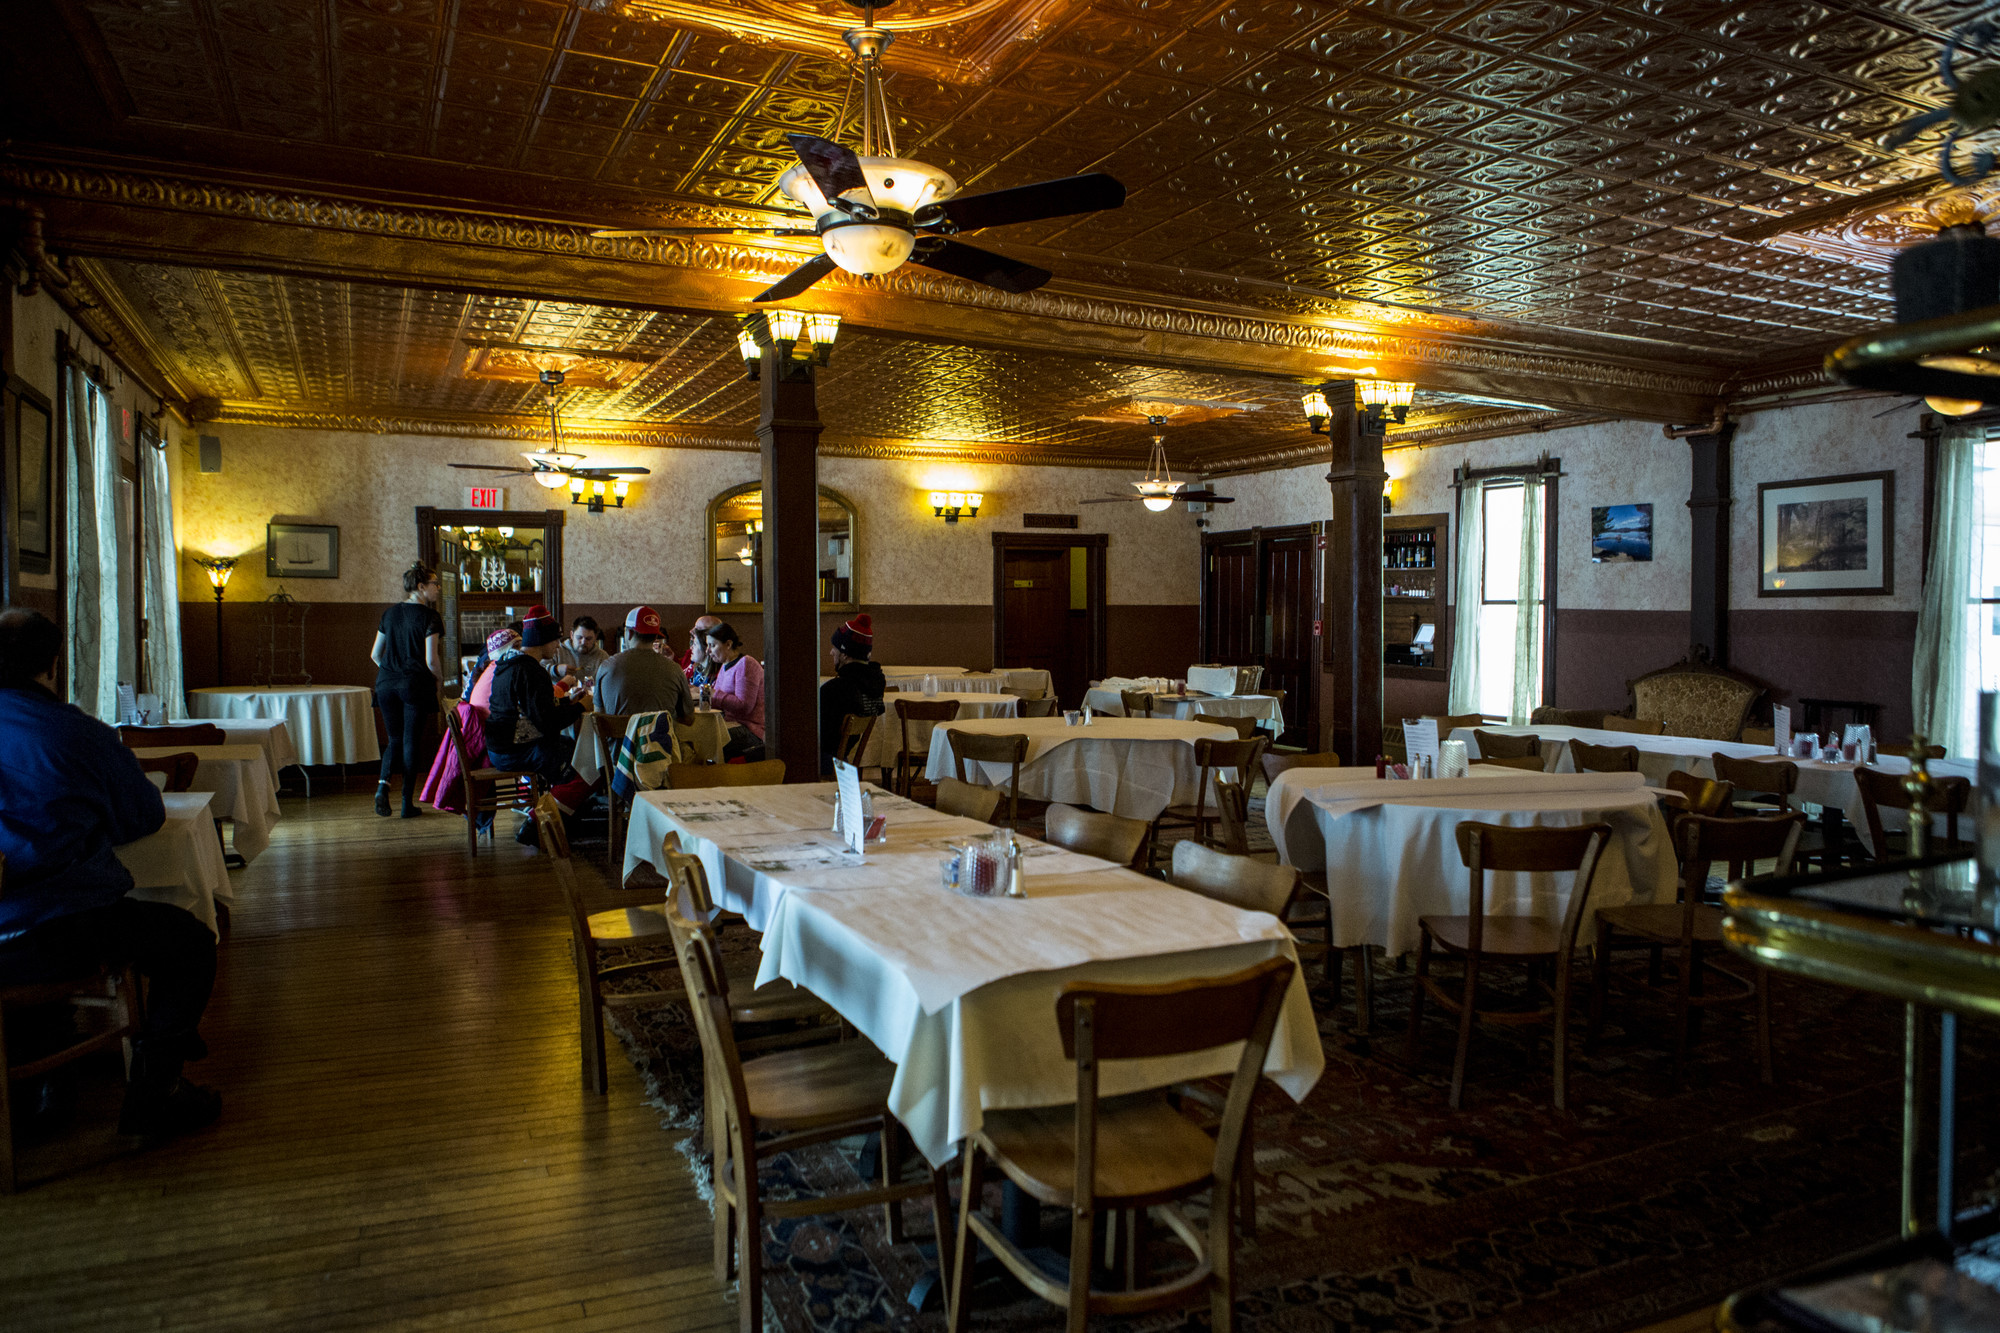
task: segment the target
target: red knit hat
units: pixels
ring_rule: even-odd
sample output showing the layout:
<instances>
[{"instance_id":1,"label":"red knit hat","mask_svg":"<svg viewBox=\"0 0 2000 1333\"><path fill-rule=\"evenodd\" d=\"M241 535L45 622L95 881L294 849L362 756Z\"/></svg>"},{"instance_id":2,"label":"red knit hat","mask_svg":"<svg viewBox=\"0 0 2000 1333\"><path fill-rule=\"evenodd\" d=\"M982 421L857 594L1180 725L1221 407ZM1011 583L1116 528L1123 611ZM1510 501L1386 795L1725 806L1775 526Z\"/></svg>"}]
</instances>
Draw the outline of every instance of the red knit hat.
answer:
<instances>
[{"instance_id":1,"label":"red knit hat","mask_svg":"<svg viewBox=\"0 0 2000 1333\"><path fill-rule=\"evenodd\" d=\"M533 604L522 618L524 622L531 620L551 618L551 614L544 604Z\"/></svg>"},{"instance_id":2,"label":"red knit hat","mask_svg":"<svg viewBox=\"0 0 2000 1333\"><path fill-rule=\"evenodd\" d=\"M872 654L872 617L864 612L856 616L835 630L832 636L832 645L848 656L865 659Z\"/></svg>"}]
</instances>

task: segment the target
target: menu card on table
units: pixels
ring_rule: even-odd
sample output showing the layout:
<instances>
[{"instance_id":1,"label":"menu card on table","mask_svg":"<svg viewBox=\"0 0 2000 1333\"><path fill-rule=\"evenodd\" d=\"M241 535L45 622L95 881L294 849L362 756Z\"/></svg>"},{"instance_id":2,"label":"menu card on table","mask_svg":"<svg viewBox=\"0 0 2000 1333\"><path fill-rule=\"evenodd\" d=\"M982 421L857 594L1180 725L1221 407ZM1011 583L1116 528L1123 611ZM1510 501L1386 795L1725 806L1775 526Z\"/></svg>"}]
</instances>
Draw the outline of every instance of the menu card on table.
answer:
<instances>
[{"instance_id":1,"label":"menu card on table","mask_svg":"<svg viewBox=\"0 0 2000 1333\"><path fill-rule=\"evenodd\" d=\"M1774 730L1774 744L1777 753L1782 755L1790 753L1792 747L1791 724L1791 710L1785 706L1774 706L1773 712Z\"/></svg>"},{"instance_id":2,"label":"menu card on table","mask_svg":"<svg viewBox=\"0 0 2000 1333\"><path fill-rule=\"evenodd\" d=\"M867 820L863 811L861 780L858 767L848 762L835 759L834 764L838 788L835 829L853 852L860 853L863 849L867 834Z\"/></svg>"},{"instance_id":3,"label":"menu card on table","mask_svg":"<svg viewBox=\"0 0 2000 1333\"><path fill-rule=\"evenodd\" d=\"M1421 771L1420 760L1428 760L1430 771L1435 774L1440 754L1440 738L1438 732L1438 723L1435 718L1405 719L1404 730L1406 754L1412 776Z\"/></svg>"}]
</instances>

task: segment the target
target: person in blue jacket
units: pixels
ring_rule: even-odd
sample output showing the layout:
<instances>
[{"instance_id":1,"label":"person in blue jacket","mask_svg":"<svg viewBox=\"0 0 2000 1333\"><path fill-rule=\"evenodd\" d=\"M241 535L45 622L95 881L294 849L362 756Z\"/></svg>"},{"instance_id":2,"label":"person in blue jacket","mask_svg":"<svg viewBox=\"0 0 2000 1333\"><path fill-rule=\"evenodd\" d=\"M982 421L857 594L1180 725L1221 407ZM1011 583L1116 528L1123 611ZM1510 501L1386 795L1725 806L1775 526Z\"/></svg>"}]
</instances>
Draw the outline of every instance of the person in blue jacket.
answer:
<instances>
[{"instance_id":1,"label":"person in blue jacket","mask_svg":"<svg viewBox=\"0 0 2000 1333\"><path fill-rule=\"evenodd\" d=\"M62 633L38 611L13 608L0 612L0 862L0 985L57 981L88 972L98 964L133 965L150 981L143 1032L136 1038L120 1133L157 1139L203 1126L219 1114L220 1096L182 1078L183 1062L206 1054L198 1029L215 980L216 941L206 924L181 907L127 897L134 881L112 849L159 830L166 819L162 797L113 729L59 699L53 691Z\"/></svg>"}]
</instances>

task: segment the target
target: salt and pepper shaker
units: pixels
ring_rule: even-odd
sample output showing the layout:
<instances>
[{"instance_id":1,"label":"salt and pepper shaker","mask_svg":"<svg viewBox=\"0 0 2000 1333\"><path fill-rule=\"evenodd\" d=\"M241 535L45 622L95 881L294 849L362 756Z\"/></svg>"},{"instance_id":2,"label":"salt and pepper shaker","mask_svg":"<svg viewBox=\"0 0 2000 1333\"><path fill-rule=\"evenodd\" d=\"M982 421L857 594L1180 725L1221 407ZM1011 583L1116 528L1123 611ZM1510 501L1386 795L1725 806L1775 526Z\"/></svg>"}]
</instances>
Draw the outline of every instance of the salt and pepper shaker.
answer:
<instances>
[{"instance_id":1,"label":"salt and pepper shaker","mask_svg":"<svg viewBox=\"0 0 2000 1333\"><path fill-rule=\"evenodd\" d=\"M1008 829L1007 834L1007 883L1006 896L1012 898L1025 898L1022 867L1024 858L1013 829Z\"/></svg>"}]
</instances>

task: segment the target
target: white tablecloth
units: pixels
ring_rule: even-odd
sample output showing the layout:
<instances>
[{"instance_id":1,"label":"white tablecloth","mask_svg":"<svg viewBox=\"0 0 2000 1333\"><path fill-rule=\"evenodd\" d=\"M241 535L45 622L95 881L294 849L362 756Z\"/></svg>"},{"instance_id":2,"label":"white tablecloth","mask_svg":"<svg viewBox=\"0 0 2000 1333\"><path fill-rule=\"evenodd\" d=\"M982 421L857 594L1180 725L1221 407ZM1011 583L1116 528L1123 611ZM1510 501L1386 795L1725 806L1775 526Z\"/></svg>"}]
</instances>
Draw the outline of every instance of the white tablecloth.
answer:
<instances>
[{"instance_id":1,"label":"white tablecloth","mask_svg":"<svg viewBox=\"0 0 2000 1333\"><path fill-rule=\"evenodd\" d=\"M213 793L212 817L231 821L233 850L249 862L269 846L271 828L281 815L265 752L255 743L218 746L178 746L138 748L134 752L137 756L154 758L181 753L194 753L199 761L191 791Z\"/></svg>"},{"instance_id":2,"label":"white tablecloth","mask_svg":"<svg viewBox=\"0 0 2000 1333\"><path fill-rule=\"evenodd\" d=\"M1794 800L1841 810L1864 848L1873 849L1852 764L1790 758L1775 754L1771 745L1711 741L1694 738L1646 735L1559 726L1506 727L1493 725L1479 730L1542 737L1545 768L1553 772L1575 772L1568 742L1577 741L1595 745L1630 745L1638 748L1639 771L1657 786L1673 771L1685 771L1704 778L1714 778L1713 755L1757 761L1793 762L1800 774ZM1977 765L1969 759L1932 760L1927 767L1936 776L1962 776L1977 784ZM1907 758L1882 753L1873 767L1900 775L1910 770ZM1459 728L1451 735L1466 742L1469 756L1480 755L1472 729ZM1959 819L1960 837L1972 837L1970 809ZM1941 818L1937 824L1938 835L1943 837L1947 826Z\"/></svg>"},{"instance_id":3,"label":"white tablecloth","mask_svg":"<svg viewBox=\"0 0 2000 1333\"><path fill-rule=\"evenodd\" d=\"M1295 769L1282 774L1266 797L1266 820L1283 862L1326 873L1334 915L1335 943L1343 947L1368 943L1399 955L1417 947L1420 916L1462 914L1469 910L1469 874L1458 855L1455 826L1466 821L1515 826L1570 826L1602 820L1612 826L1613 838L1600 860L1591 891L1591 910L1633 902L1673 901L1677 868L1655 794L1637 774L1540 775L1512 770L1476 768L1467 778L1388 783L1361 769ZM1535 915L1559 928L1567 907L1573 876L1505 873L1488 876L1487 911L1493 915ZM1581 938L1591 939L1588 913Z\"/></svg>"},{"instance_id":4,"label":"white tablecloth","mask_svg":"<svg viewBox=\"0 0 2000 1333\"><path fill-rule=\"evenodd\" d=\"M927 698L915 692L885 694L885 712L877 718L859 766L863 768L892 766L903 742L898 705L904 702L936 702L941 698L955 700L959 705L959 720L1017 717L1019 699L1012 694L966 693L945 693ZM918 752L923 750L937 724L919 721L910 723L909 740Z\"/></svg>"},{"instance_id":5,"label":"white tablecloth","mask_svg":"<svg viewBox=\"0 0 2000 1333\"><path fill-rule=\"evenodd\" d=\"M1277 955L1295 956L1289 935L1272 916L1235 909L1062 849L1031 843L1026 901L965 899L936 887L943 848L991 829L877 794L877 809L889 816L887 842L870 846L860 864L824 850L831 841L820 830L834 784L646 794L636 804L627 861L658 847L660 833L671 827L704 862L724 904L765 927L760 983L783 977L824 999L898 1065L889 1103L928 1160L941 1164L965 1135L980 1128L985 1109L1068 1104L1074 1099L1075 1065L1063 1057L1054 1012L1055 990L1071 979L1144 984L1223 974ZM1296 1099L1308 1092L1323 1069L1323 1055L1303 981L1295 977L1264 1072ZM1235 1053L1224 1049L1189 1057L1105 1066L1102 1086L1108 1095L1228 1071Z\"/></svg>"},{"instance_id":6,"label":"white tablecloth","mask_svg":"<svg viewBox=\"0 0 2000 1333\"><path fill-rule=\"evenodd\" d=\"M234 898L213 824L210 792L165 793L166 821L162 828L149 836L115 848L116 856L134 876L135 887L128 896L180 906L202 920L212 932L217 931L216 903L231 904Z\"/></svg>"},{"instance_id":7,"label":"white tablecloth","mask_svg":"<svg viewBox=\"0 0 2000 1333\"><path fill-rule=\"evenodd\" d=\"M301 764L318 765L379 762L381 755L376 733L372 690L366 686L321 686L221 687L189 691L189 711L192 718L217 720L229 718L282 718L286 723Z\"/></svg>"},{"instance_id":8,"label":"white tablecloth","mask_svg":"<svg viewBox=\"0 0 2000 1333\"><path fill-rule=\"evenodd\" d=\"M1155 694L1152 716L1189 721L1199 712L1219 716L1258 718L1259 729L1278 736L1284 729L1282 710L1276 697L1268 695L1220 696ZM1087 692L1087 701L1094 712L1111 716L1125 716L1121 691L1107 689L1093 689Z\"/></svg>"},{"instance_id":9,"label":"white tablecloth","mask_svg":"<svg viewBox=\"0 0 2000 1333\"><path fill-rule=\"evenodd\" d=\"M885 684L896 691L910 693L922 692L927 674L935 676L937 689L942 693L997 693L1008 687L1008 681L1000 674L992 672L973 672L960 668L910 668L892 667L884 668ZM821 677L823 683L830 677Z\"/></svg>"},{"instance_id":10,"label":"white tablecloth","mask_svg":"<svg viewBox=\"0 0 2000 1333\"><path fill-rule=\"evenodd\" d=\"M1020 795L1031 799L1085 805L1125 817L1151 821L1170 805L1194 803L1199 773L1192 741L1202 737L1235 741L1236 732L1221 726L1155 719L1100 718L1090 726L1069 727L1061 717L977 720L943 726L933 736L926 776L931 781L957 774L950 738L953 730L991 734L1026 734L1031 744L1020 774ZM969 763L968 778L980 785L1005 788L1010 772L1005 764Z\"/></svg>"},{"instance_id":11,"label":"white tablecloth","mask_svg":"<svg viewBox=\"0 0 2000 1333\"><path fill-rule=\"evenodd\" d=\"M300 762L286 721L282 718L224 718L207 720L210 724L220 727L231 745L254 744L262 748L275 787L284 768L297 766Z\"/></svg>"},{"instance_id":12,"label":"white tablecloth","mask_svg":"<svg viewBox=\"0 0 2000 1333\"><path fill-rule=\"evenodd\" d=\"M697 710L692 722L686 725L674 723L676 736L691 743L699 754L710 763L719 762L729 739L728 725L720 713L712 710ZM585 714L576 727L577 737L570 765L583 781L595 783L600 774L595 713Z\"/></svg>"}]
</instances>

